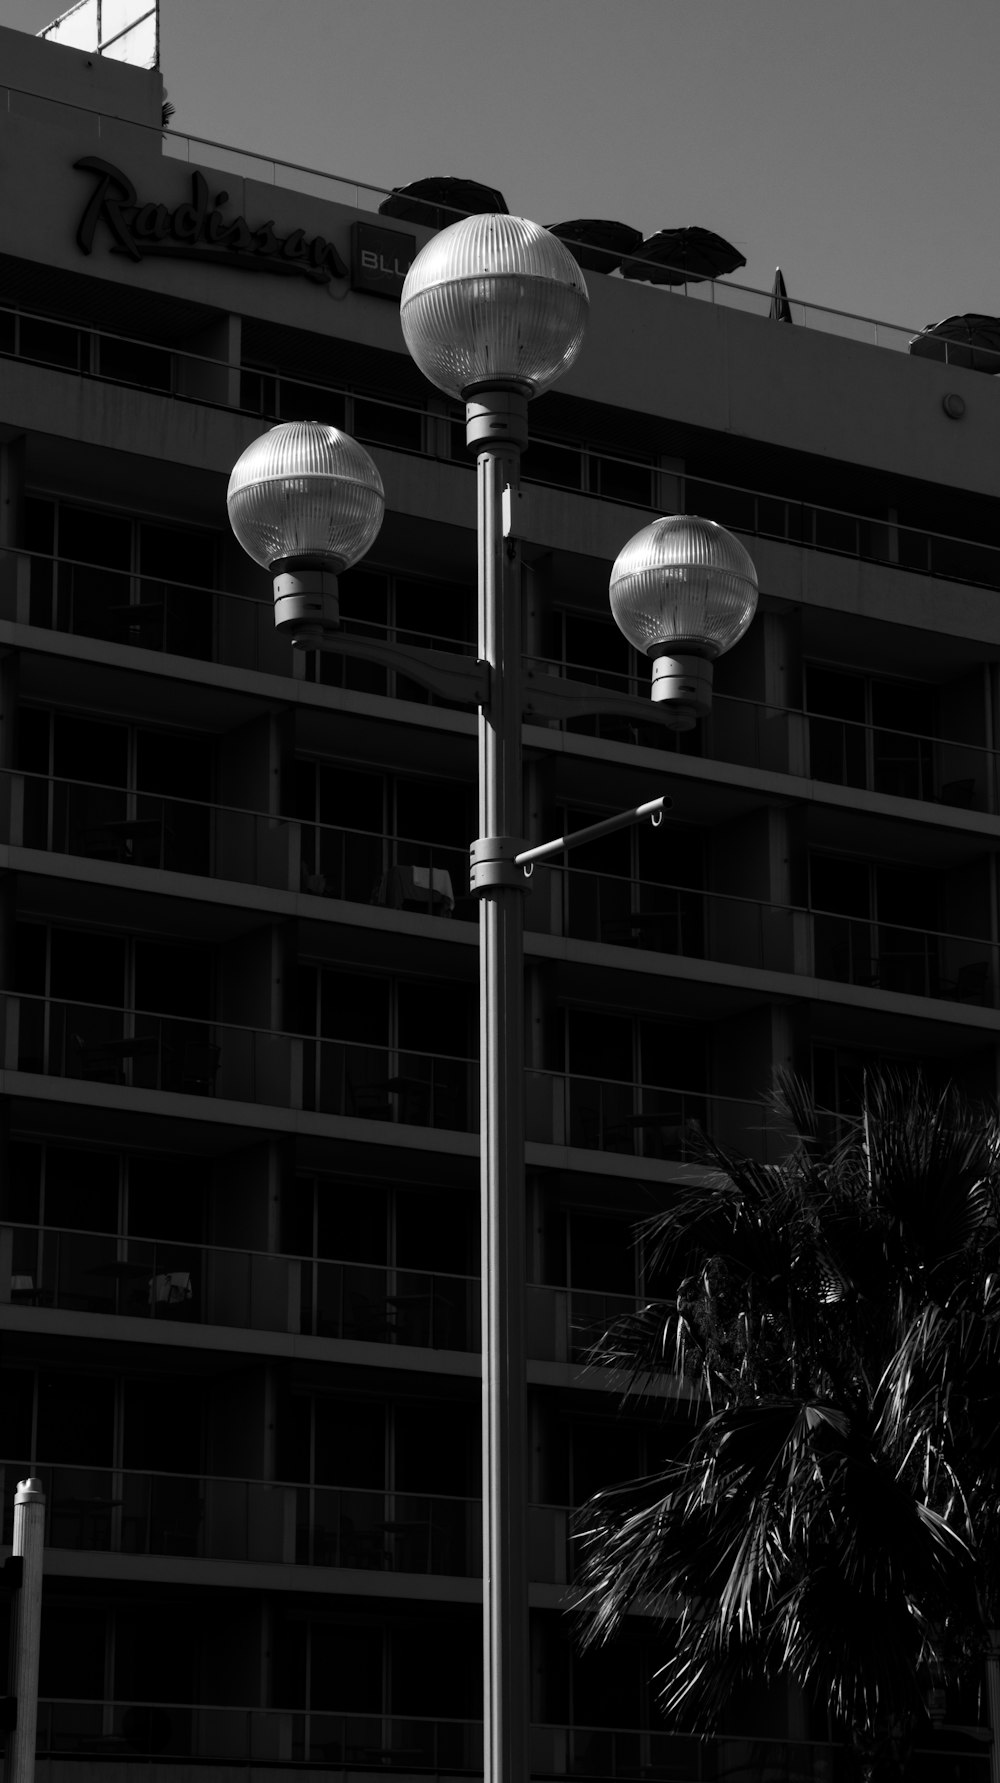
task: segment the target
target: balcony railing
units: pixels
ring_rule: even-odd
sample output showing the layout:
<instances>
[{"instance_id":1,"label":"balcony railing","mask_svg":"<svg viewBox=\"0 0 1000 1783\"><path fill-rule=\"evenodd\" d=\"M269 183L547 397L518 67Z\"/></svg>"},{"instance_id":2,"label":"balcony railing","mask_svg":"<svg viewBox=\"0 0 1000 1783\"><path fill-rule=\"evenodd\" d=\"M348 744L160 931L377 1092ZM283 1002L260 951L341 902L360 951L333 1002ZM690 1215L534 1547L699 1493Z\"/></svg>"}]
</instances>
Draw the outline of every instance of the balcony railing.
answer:
<instances>
[{"instance_id":1,"label":"balcony railing","mask_svg":"<svg viewBox=\"0 0 1000 1783\"><path fill-rule=\"evenodd\" d=\"M946 736L907 732L716 692L710 714L696 730L680 739L637 711L636 719L619 716L563 720L571 730L588 730L610 739L675 750L682 745L706 759L756 767L956 809L995 811L1000 807L1000 769L995 749ZM638 700L649 699L649 667L634 655L629 672L552 658L544 664L552 673L583 681Z\"/></svg>"},{"instance_id":2,"label":"balcony railing","mask_svg":"<svg viewBox=\"0 0 1000 1783\"><path fill-rule=\"evenodd\" d=\"M217 877L448 918L475 919L476 906L468 894L467 851L385 833L360 831L40 774L0 772L0 834L13 844L132 866ZM689 958L813 975L931 997L993 1005L998 993L997 946L984 938L876 922L660 881L648 881L568 866L548 869L527 906L528 929ZM377 1083L408 1076L428 1079L428 1070L390 1072L381 1058L360 1064L357 1049L337 1055L320 1041L321 1057L301 1055L313 1079L302 1086L308 1107L336 1104L336 1112L363 1112L380 1101ZM430 1089L382 1101L381 1117L449 1125L444 1065L430 1070ZM132 1081L142 1081L140 1047L131 1057ZM160 1075L170 1076L170 1037L166 1037ZM174 1036L174 1067L180 1050L195 1037ZM153 1056L156 1038L147 1034L146 1054ZM89 1061L110 1067L111 1057Z\"/></svg>"},{"instance_id":3,"label":"balcony railing","mask_svg":"<svg viewBox=\"0 0 1000 1783\"><path fill-rule=\"evenodd\" d=\"M444 413L343 387L317 384L256 364L239 365L178 348L0 305L0 356L16 357L105 382L204 403L246 410L271 420L320 419L345 428L366 445L383 445L408 453L467 462L463 429L452 406ZM976 586L1000 587L1000 549L988 541L965 539L899 523L888 515L859 514L715 480L669 475L672 502L750 536L774 539ZM664 474L653 461L622 457L599 445L536 437L525 459L524 478L552 487L586 492L589 498L647 510L665 507ZM709 280L699 291L732 302L741 288ZM940 341L941 358L968 356L967 346ZM801 320L817 312L816 306L801 306ZM846 318L884 332L887 326ZM904 347L912 331L896 331Z\"/></svg>"},{"instance_id":4,"label":"balcony railing","mask_svg":"<svg viewBox=\"0 0 1000 1783\"><path fill-rule=\"evenodd\" d=\"M440 1350L476 1351L479 1346L479 1278L403 1267L236 1249L182 1241L9 1222L0 1225L0 1303L184 1323L199 1323Z\"/></svg>"},{"instance_id":5,"label":"balcony railing","mask_svg":"<svg viewBox=\"0 0 1000 1783\"><path fill-rule=\"evenodd\" d=\"M148 1703L42 1698L39 1703L37 1754L48 1758L93 1756L102 1759L157 1758L164 1762L192 1760L208 1764L303 1764L348 1770L380 1770L482 1775L482 1727L479 1721L343 1711L261 1709L167 1702Z\"/></svg>"},{"instance_id":6,"label":"balcony railing","mask_svg":"<svg viewBox=\"0 0 1000 1783\"><path fill-rule=\"evenodd\" d=\"M152 1759L247 1765L305 1764L340 1770L482 1776L482 1724L478 1720L314 1709L270 1709L211 1705L42 1698L39 1703L37 1754L47 1758ZM713 1779L766 1779L766 1783L847 1783L850 1772L848 1751L829 1742L801 1742L736 1735L697 1740L668 1730L537 1724L531 1728L530 1777L538 1780L580 1775L614 1783L708 1783ZM945 1736L912 1755L909 1773L917 1783L936 1783L944 1774L954 1783L990 1783L989 1748L955 1750Z\"/></svg>"},{"instance_id":7,"label":"balcony railing","mask_svg":"<svg viewBox=\"0 0 1000 1783\"><path fill-rule=\"evenodd\" d=\"M143 1555L171 1555L243 1562L325 1566L415 1574L472 1577L481 1574L481 1505L478 1498L135 1470L42 1464L47 1501L46 1542L52 1548ZM24 1460L0 1462L0 1475L6 1482L4 1503L9 1526L16 1482L32 1470ZM535 1506L531 1512L545 1535L558 1518L565 1549L569 1513L558 1507ZM555 1579L554 1547L536 1537L533 1547L549 1566L535 1577Z\"/></svg>"},{"instance_id":8,"label":"balcony railing","mask_svg":"<svg viewBox=\"0 0 1000 1783\"><path fill-rule=\"evenodd\" d=\"M0 548L0 618L113 643L288 675L292 665L287 644L275 633L270 602L214 588L148 577L39 553ZM719 693L695 740L702 757L790 773L956 808L996 810L1000 805L996 751L957 739L902 732ZM568 719L571 728L595 730L611 739L676 750L679 739L642 713L648 694L648 667L633 654L628 673L560 659L546 660L544 667L637 699L636 717ZM469 648L463 641L406 628L406 640L460 653ZM400 678L395 671L375 671L380 692L390 694ZM364 627L372 635L391 635L384 625ZM309 870L325 877L327 868L321 862Z\"/></svg>"},{"instance_id":9,"label":"balcony railing","mask_svg":"<svg viewBox=\"0 0 1000 1783\"><path fill-rule=\"evenodd\" d=\"M927 930L907 925L816 911L812 912L813 968L816 976L887 991L996 1008L998 996L998 950L996 944L979 937Z\"/></svg>"},{"instance_id":10,"label":"balcony railing","mask_svg":"<svg viewBox=\"0 0 1000 1783\"><path fill-rule=\"evenodd\" d=\"M224 879L437 916L475 918L476 908L468 897L469 851L396 834L362 831L90 781L0 769L0 836L14 845L106 862Z\"/></svg>"},{"instance_id":11,"label":"balcony railing","mask_svg":"<svg viewBox=\"0 0 1000 1783\"><path fill-rule=\"evenodd\" d=\"M703 1162L705 1138L775 1161L787 1146L781 1131L761 1102L695 1091L530 1069L526 1073L526 1131L528 1140L683 1164Z\"/></svg>"},{"instance_id":12,"label":"balcony railing","mask_svg":"<svg viewBox=\"0 0 1000 1783\"><path fill-rule=\"evenodd\" d=\"M470 1132L478 1128L478 1066L466 1058L348 1042L94 1004L9 994L2 995L5 1068L128 1088L224 1097L237 1101Z\"/></svg>"},{"instance_id":13,"label":"balcony railing","mask_svg":"<svg viewBox=\"0 0 1000 1783\"><path fill-rule=\"evenodd\" d=\"M995 1008L1000 994L1000 957L996 943L981 936L928 929L679 886L569 868L551 870L552 922L557 931L578 939L603 942L682 957L812 976L924 997Z\"/></svg>"},{"instance_id":14,"label":"balcony railing","mask_svg":"<svg viewBox=\"0 0 1000 1783\"><path fill-rule=\"evenodd\" d=\"M233 1249L201 1243L15 1222L0 1223L0 1304L16 1306L267 1331L440 1351L477 1352L480 1344L479 1277L362 1262ZM577 1360L618 1316L633 1309L642 1295L532 1284L527 1285L528 1355L543 1360Z\"/></svg>"}]
</instances>

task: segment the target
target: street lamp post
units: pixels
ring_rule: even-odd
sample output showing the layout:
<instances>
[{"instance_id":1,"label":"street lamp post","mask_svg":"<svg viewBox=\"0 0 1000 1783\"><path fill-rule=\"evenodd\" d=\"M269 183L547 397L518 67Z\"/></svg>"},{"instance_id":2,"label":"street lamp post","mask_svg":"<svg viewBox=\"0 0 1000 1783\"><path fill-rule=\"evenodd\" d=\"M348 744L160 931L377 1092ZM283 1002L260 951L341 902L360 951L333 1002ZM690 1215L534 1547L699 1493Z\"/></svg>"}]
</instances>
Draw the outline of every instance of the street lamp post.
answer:
<instances>
[{"instance_id":1,"label":"street lamp post","mask_svg":"<svg viewBox=\"0 0 1000 1783\"><path fill-rule=\"evenodd\" d=\"M480 1104L483 1570L484 1775L494 1783L522 1783L530 1775L526 1514L527 1462L524 1316L523 899L527 880L513 858L523 848L521 730L521 597L519 553L512 535L513 494L519 486L520 456L528 441L527 404L572 364L583 341L588 299L584 277L568 249L540 226L505 214L465 218L432 238L412 264L401 293L401 326L409 351L430 382L466 404L466 439L477 460L478 600L479 657L488 665L489 697L479 716L479 836L472 849L470 883L480 906Z\"/></svg>"},{"instance_id":2,"label":"street lamp post","mask_svg":"<svg viewBox=\"0 0 1000 1783\"><path fill-rule=\"evenodd\" d=\"M466 441L478 460L478 662L431 650L398 646L339 632L335 576L371 547L381 522L384 498L379 473L365 450L336 429L315 423L287 423L255 440L234 467L227 500L233 529L244 548L274 575L275 622L300 648L332 650L398 667L432 690L479 707L479 836L470 849L470 885L480 898L480 1089L482 1250L484 1783L525 1783L530 1774L526 1503L523 942L523 895L533 862L613 827L660 816L668 800L658 799L573 835L529 849L522 836L521 716L565 717L587 712L643 713L639 701L521 665L520 566L513 522L522 449L528 444L527 403L569 369L583 341L588 299L580 267L558 239L527 220L492 214L466 218L437 234L417 256L403 285L400 320L409 351L433 384L466 403ZM688 729L710 709L712 660L743 636L756 606L756 575L745 549L715 522L680 516L655 521L630 540L613 567L610 592L612 615L631 643L654 662L651 715L675 729Z\"/></svg>"}]
</instances>

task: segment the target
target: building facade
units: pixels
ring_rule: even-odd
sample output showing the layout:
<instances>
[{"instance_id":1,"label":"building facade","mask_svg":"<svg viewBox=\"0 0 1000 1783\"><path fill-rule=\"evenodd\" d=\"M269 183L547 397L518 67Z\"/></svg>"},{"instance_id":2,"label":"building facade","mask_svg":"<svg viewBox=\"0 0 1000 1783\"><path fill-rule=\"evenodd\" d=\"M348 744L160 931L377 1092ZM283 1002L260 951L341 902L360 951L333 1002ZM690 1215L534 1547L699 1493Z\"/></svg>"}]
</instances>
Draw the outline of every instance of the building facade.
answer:
<instances>
[{"instance_id":1,"label":"building facade","mask_svg":"<svg viewBox=\"0 0 1000 1783\"><path fill-rule=\"evenodd\" d=\"M0 1310L5 1540L15 1481L37 1472L49 1498L39 1745L45 1783L115 1759L211 1767L470 1772L481 1768L476 907L466 888L476 797L476 716L371 663L295 653L273 629L270 582L235 547L224 511L229 470L249 441L279 418L334 421L370 448L386 484L387 520L367 561L342 579L342 614L355 631L475 652L475 480L458 411L419 378L398 330L399 275L429 231L376 216L379 194L260 178L251 160L162 135L160 76L3 30L0 129ZM527 652L550 667L636 697L633 715L524 724L527 814L535 842L666 791L674 805L662 827L621 832L536 875L526 904L527 1304L533 1765L536 1776L737 1775L761 1730L748 1703L725 1751L679 1743L657 1719L648 1633L640 1623L598 1662L575 1655L563 1608L572 1578L569 1508L669 1450L671 1417L622 1418L607 1386L580 1366L589 1335L655 1285L633 1230L695 1172L698 1131L773 1157L783 1143L761 1103L778 1067L803 1073L834 1117L853 1106L866 1062L897 1059L991 1095L998 1089L997 776L1000 394L988 378L814 327L592 274L589 341L569 377L532 407L522 519ZM609 619L608 568L624 542L657 512L707 514L740 535L758 566L762 606L747 639L717 666L713 716L694 734L665 732L644 704L649 678ZM825 1776L824 1730L790 1708L770 1724L772 1763L795 1740L802 1775Z\"/></svg>"}]
</instances>

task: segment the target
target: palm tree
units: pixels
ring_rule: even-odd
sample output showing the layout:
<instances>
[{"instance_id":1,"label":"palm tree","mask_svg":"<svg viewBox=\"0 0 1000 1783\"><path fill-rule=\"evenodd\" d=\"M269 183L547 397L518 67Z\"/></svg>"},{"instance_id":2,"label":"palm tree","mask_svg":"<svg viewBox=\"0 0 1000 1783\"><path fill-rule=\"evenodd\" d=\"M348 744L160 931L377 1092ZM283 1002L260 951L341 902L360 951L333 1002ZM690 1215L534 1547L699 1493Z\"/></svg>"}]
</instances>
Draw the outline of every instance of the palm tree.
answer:
<instances>
[{"instance_id":1,"label":"palm tree","mask_svg":"<svg viewBox=\"0 0 1000 1783\"><path fill-rule=\"evenodd\" d=\"M783 1163L770 1165L708 1147L703 1182L677 1190L677 1200L645 1228L645 1242L673 1295L617 1322L594 1351L594 1363L625 1372L627 1398L678 1406L678 1390L694 1396L698 1413L675 1458L658 1474L596 1497L578 1516L583 1571L577 1611L584 1646L611 1639L630 1610L655 1617L664 1635L657 1681L663 1708L679 1727L711 1733L737 1686L792 1682L813 1702L827 1703L864 1776L903 1774L912 1737L925 1727L929 1689L953 1686L979 1665L1000 1612L1000 1116L955 1092L887 1074L866 1081L863 1114L832 1144L821 1139L821 1117L800 1084L786 1081L778 1100L794 1136Z\"/></svg>"}]
</instances>

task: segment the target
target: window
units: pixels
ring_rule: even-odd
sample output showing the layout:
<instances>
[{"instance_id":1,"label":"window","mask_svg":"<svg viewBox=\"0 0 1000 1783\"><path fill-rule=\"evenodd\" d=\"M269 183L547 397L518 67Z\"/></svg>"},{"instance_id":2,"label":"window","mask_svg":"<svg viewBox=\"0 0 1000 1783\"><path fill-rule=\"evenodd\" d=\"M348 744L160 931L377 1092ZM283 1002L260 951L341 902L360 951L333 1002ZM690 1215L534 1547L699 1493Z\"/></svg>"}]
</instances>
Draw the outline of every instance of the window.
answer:
<instances>
[{"instance_id":1,"label":"window","mask_svg":"<svg viewBox=\"0 0 1000 1783\"><path fill-rule=\"evenodd\" d=\"M362 635L380 636L389 641L451 651L473 653L478 622L475 585L432 578L417 578L356 566L339 579L341 618ZM382 695L391 695L418 703L433 703L438 699L404 673L329 652L315 653L316 678L324 683Z\"/></svg>"},{"instance_id":2,"label":"window","mask_svg":"<svg viewBox=\"0 0 1000 1783\"><path fill-rule=\"evenodd\" d=\"M214 955L208 947L174 945L148 939L25 923L16 929L18 1012L17 1060L19 1069L134 1087L195 1090L194 1061L210 1048Z\"/></svg>"},{"instance_id":3,"label":"window","mask_svg":"<svg viewBox=\"0 0 1000 1783\"><path fill-rule=\"evenodd\" d=\"M299 1031L316 1035L316 1042L304 1050L304 1104L328 1113L468 1131L475 1119L477 1069L474 1060L477 999L472 985L382 977L327 968L301 968Z\"/></svg>"},{"instance_id":4,"label":"window","mask_svg":"<svg viewBox=\"0 0 1000 1783\"><path fill-rule=\"evenodd\" d=\"M373 903L439 917L476 915L468 895L468 847L474 832L471 788L457 782L383 775L373 771L299 758L293 765L290 804L302 827L302 888L326 896Z\"/></svg>"},{"instance_id":5,"label":"window","mask_svg":"<svg viewBox=\"0 0 1000 1783\"><path fill-rule=\"evenodd\" d=\"M69 713L26 707L19 712L17 765L25 774L24 841L27 846L130 864L200 873L209 871L214 739L186 732L163 732L122 724L106 723Z\"/></svg>"},{"instance_id":6,"label":"window","mask_svg":"<svg viewBox=\"0 0 1000 1783\"><path fill-rule=\"evenodd\" d=\"M809 719L810 772L814 778L902 797L925 799L934 798L934 737L937 733L934 689L923 684L881 680L811 663L807 668L806 703Z\"/></svg>"},{"instance_id":7,"label":"window","mask_svg":"<svg viewBox=\"0 0 1000 1783\"><path fill-rule=\"evenodd\" d=\"M25 503L25 547L32 558L29 609L31 624L145 648L209 659L212 653L213 604L210 592L217 587L217 536L211 533L169 526L111 511L77 507L71 503L33 496Z\"/></svg>"},{"instance_id":8,"label":"window","mask_svg":"<svg viewBox=\"0 0 1000 1783\"><path fill-rule=\"evenodd\" d=\"M574 937L703 958L705 949L704 874L704 832L668 822L654 830L650 824L634 825L572 850L563 877L566 932ZM597 821L602 813L571 808L565 815L564 831L571 833Z\"/></svg>"},{"instance_id":9,"label":"window","mask_svg":"<svg viewBox=\"0 0 1000 1783\"><path fill-rule=\"evenodd\" d=\"M696 1027L573 1007L565 1012L568 1144L664 1158L683 1157L687 1140L697 1129L705 1131L707 1068L704 1038Z\"/></svg>"},{"instance_id":10,"label":"window","mask_svg":"<svg viewBox=\"0 0 1000 1783\"><path fill-rule=\"evenodd\" d=\"M839 856L813 855L810 860L810 904L812 909L816 974L846 982L921 995L938 994L941 877L928 869L872 863Z\"/></svg>"}]
</instances>

